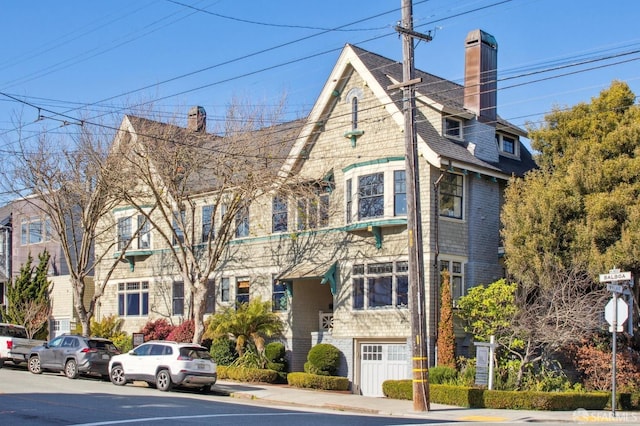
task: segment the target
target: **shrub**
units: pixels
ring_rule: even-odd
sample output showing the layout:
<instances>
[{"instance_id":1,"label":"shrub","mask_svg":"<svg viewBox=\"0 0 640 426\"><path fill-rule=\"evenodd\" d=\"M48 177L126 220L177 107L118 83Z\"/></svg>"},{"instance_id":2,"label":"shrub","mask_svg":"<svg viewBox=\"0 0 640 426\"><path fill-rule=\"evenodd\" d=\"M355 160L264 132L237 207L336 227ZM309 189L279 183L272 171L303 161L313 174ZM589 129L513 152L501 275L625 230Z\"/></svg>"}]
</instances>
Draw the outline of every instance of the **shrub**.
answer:
<instances>
[{"instance_id":1,"label":"shrub","mask_svg":"<svg viewBox=\"0 0 640 426\"><path fill-rule=\"evenodd\" d=\"M271 342L265 346L265 350L264 353L267 360L267 367L276 371L280 372L284 372L287 368L287 364L285 356L286 354L286 349L284 344L280 342Z\"/></svg>"},{"instance_id":2,"label":"shrub","mask_svg":"<svg viewBox=\"0 0 640 426\"><path fill-rule=\"evenodd\" d=\"M157 320L147 322L140 332L144 334L144 341L157 340L165 340L170 333L175 329L175 326L171 325L166 319L162 318Z\"/></svg>"},{"instance_id":3,"label":"shrub","mask_svg":"<svg viewBox=\"0 0 640 426\"><path fill-rule=\"evenodd\" d=\"M340 357L340 351L334 346L330 344L320 343L311 348L307 356L307 361L304 365L304 371L309 374L329 376L336 376L339 367Z\"/></svg>"},{"instance_id":4,"label":"shrub","mask_svg":"<svg viewBox=\"0 0 640 426\"><path fill-rule=\"evenodd\" d=\"M456 382L458 374L455 368L440 366L429 368L429 383L434 384L451 384Z\"/></svg>"},{"instance_id":5,"label":"shrub","mask_svg":"<svg viewBox=\"0 0 640 426\"><path fill-rule=\"evenodd\" d=\"M274 383L278 380L278 376L277 372L272 370L230 366L219 366L217 369L218 378L223 380L226 379L244 382L251 382L255 383L259 382L264 383Z\"/></svg>"},{"instance_id":6,"label":"shrub","mask_svg":"<svg viewBox=\"0 0 640 426\"><path fill-rule=\"evenodd\" d=\"M307 388L327 390L345 391L349 389L349 380L345 377L335 376L319 375L297 372L287 374L287 381L289 385L302 388Z\"/></svg>"},{"instance_id":7,"label":"shrub","mask_svg":"<svg viewBox=\"0 0 640 426\"><path fill-rule=\"evenodd\" d=\"M166 340L189 343L192 342L194 335L194 324L193 320L188 320L177 326L167 335Z\"/></svg>"},{"instance_id":8,"label":"shrub","mask_svg":"<svg viewBox=\"0 0 640 426\"><path fill-rule=\"evenodd\" d=\"M120 334L111 338L111 339L114 344L119 350L122 353L126 353L133 349L133 344L132 337L123 332L120 333Z\"/></svg>"},{"instance_id":9,"label":"shrub","mask_svg":"<svg viewBox=\"0 0 640 426\"><path fill-rule=\"evenodd\" d=\"M218 366L227 366L232 364L237 358L237 354L235 351L235 343L227 338L219 338L212 341L210 349L210 353L212 357Z\"/></svg>"}]
</instances>

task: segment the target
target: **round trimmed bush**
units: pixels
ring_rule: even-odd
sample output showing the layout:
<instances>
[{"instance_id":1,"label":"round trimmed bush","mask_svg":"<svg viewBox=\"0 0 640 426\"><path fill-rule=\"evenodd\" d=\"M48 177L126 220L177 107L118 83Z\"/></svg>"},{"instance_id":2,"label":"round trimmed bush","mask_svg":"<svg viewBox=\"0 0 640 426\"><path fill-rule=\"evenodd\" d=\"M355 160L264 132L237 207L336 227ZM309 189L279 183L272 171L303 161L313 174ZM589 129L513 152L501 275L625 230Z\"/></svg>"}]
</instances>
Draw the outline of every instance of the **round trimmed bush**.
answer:
<instances>
[{"instance_id":1,"label":"round trimmed bush","mask_svg":"<svg viewBox=\"0 0 640 426\"><path fill-rule=\"evenodd\" d=\"M304 365L304 369L306 373L329 376L336 376L338 371L340 360L340 350L331 344L321 343L311 348L307 357L307 361Z\"/></svg>"},{"instance_id":2,"label":"round trimmed bush","mask_svg":"<svg viewBox=\"0 0 640 426\"><path fill-rule=\"evenodd\" d=\"M237 354L235 350L235 344L231 339L224 337L226 338L219 338L215 339L211 342L210 353L213 359L217 365L222 366L227 366L232 364L237 358Z\"/></svg>"}]
</instances>

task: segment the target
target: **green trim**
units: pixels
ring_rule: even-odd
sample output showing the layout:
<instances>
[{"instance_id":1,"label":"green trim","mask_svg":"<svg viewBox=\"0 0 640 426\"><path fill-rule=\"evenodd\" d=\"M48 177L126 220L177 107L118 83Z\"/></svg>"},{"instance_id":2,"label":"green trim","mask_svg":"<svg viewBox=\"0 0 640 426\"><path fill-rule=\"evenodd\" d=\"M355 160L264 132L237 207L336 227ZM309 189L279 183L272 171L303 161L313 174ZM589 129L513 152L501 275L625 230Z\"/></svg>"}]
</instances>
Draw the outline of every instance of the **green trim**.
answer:
<instances>
[{"instance_id":1,"label":"green trim","mask_svg":"<svg viewBox=\"0 0 640 426\"><path fill-rule=\"evenodd\" d=\"M402 225L407 225L407 218L399 218L397 219L385 219L354 223L341 228L342 230L347 232L351 231L355 231L372 228L372 233L374 228L379 228L387 226Z\"/></svg>"},{"instance_id":2,"label":"green trim","mask_svg":"<svg viewBox=\"0 0 640 426\"><path fill-rule=\"evenodd\" d=\"M376 248L381 250L382 246L382 235L381 228L378 226L372 226L371 229L372 232L376 241Z\"/></svg>"},{"instance_id":3,"label":"green trim","mask_svg":"<svg viewBox=\"0 0 640 426\"><path fill-rule=\"evenodd\" d=\"M389 157L372 160L364 162L356 163L349 165L341 170L345 173L353 169L372 165L381 164L398 161L405 161L405 156L396 156L394 157Z\"/></svg>"},{"instance_id":4,"label":"green trim","mask_svg":"<svg viewBox=\"0 0 640 426\"><path fill-rule=\"evenodd\" d=\"M358 137L362 136L364 134L364 130L354 130L356 129L349 131L344 133L343 137L350 139L352 147L356 148L356 142Z\"/></svg>"},{"instance_id":5,"label":"green trim","mask_svg":"<svg viewBox=\"0 0 640 426\"><path fill-rule=\"evenodd\" d=\"M323 276L321 282L321 284L325 284L328 282L330 285L330 289L333 296L335 296L337 291L336 284L336 279L337 261L332 264L332 265L328 270Z\"/></svg>"}]
</instances>

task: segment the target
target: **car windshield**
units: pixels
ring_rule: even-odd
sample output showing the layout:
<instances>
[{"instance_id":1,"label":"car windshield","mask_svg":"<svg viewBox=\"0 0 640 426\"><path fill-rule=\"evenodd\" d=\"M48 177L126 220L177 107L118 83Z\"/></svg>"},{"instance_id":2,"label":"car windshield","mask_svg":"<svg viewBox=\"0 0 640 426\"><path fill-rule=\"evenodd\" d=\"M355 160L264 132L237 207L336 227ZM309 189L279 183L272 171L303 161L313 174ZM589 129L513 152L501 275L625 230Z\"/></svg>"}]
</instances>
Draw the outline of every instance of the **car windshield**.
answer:
<instances>
[{"instance_id":1,"label":"car windshield","mask_svg":"<svg viewBox=\"0 0 640 426\"><path fill-rule=\"evenodd\" d=\"M193 359L212 359L210 353L206 349L193 347L184 347L180 349L180 356L187 357Z\"/></svg>"}]
</instances>

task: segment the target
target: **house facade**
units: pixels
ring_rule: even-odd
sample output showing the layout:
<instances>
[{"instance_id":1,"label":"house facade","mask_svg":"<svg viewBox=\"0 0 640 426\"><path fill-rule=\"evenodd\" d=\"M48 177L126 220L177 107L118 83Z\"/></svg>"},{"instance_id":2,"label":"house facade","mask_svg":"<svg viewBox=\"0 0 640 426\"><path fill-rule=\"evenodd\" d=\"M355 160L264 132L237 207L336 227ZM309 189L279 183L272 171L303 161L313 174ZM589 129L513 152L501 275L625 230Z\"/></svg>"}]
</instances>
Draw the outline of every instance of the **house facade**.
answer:
<instances>
[{"instance_id":1,"label":"house facade","mask_svg":"<svg viewBox=\"0 0 640 426\"><path fill-rule=\"evenodd\" d=\"M48 276L51 284L50 289L51 312L49 320L49 328L50 338L72 331L77 323L77 317L74 306L74 297L71 285L68 265L64 257L60 243L50 221L36 197L29 197L25 199L16 200L0 208L0 240L1 244L0 255L2 265L0 269L2 304L7 304L6 291L9 281L16 278L20 274L20 270L30 255L33 259L33 266L38 265L38 256L45 250L50 253ZM86 297L92 297L92 279L89 277Z\"/></svg>"},{"instance_id":2,"label":"house facade","mask_svg":"<svg viewBox=\"0 0 640 426\"><path fill-rule=\"evenodd\" d=\"M402 64L348 44L343 50L308 118L295 129L295 138L283 138L281 149L287 153L280 166L280 181L237 218L235 234L211 280L211 289L207 297L207 313L256 297L269 299L286 324L284 338L292 371L302 371L308 350L319 342L335 344L343 354L340 374L349 377L354 392L372 396L381 395L381 381L411 377L407 218L404 128L401 89L393 87L402 81ZM460 85L421 71L416 72L416 111L425 281L428 363L434 366L441 270L449 270L454 302L472 286L490 283L502 277L499 216L504 187L511 176L520 176L535 166L529 152L519 141L526 132L498 117L496 89L497 43L491 35L476 29L465 39L465 85ZM184 288L178 273L166 259L167 246L162 244L155 229L148 229L132 248L139 253L132 262L122 264L107 283L98 316L117 314L124 320L125 331L136 332L150 319L165 317L179 323L183 312ZM191 229L201 233L220 221L208 215L212 196L204 192L195 195ZM314 190L299 196L285 190L291 177L304 182L314 182ZM113 214L134 222L138 217L124 206ZM467 353L470 343L461 332L456 346L459 353ZM121 126L134 138L137 130L127 117ZM98 267L95 280L102 280Z\"/></svg>"}]
</instances>

